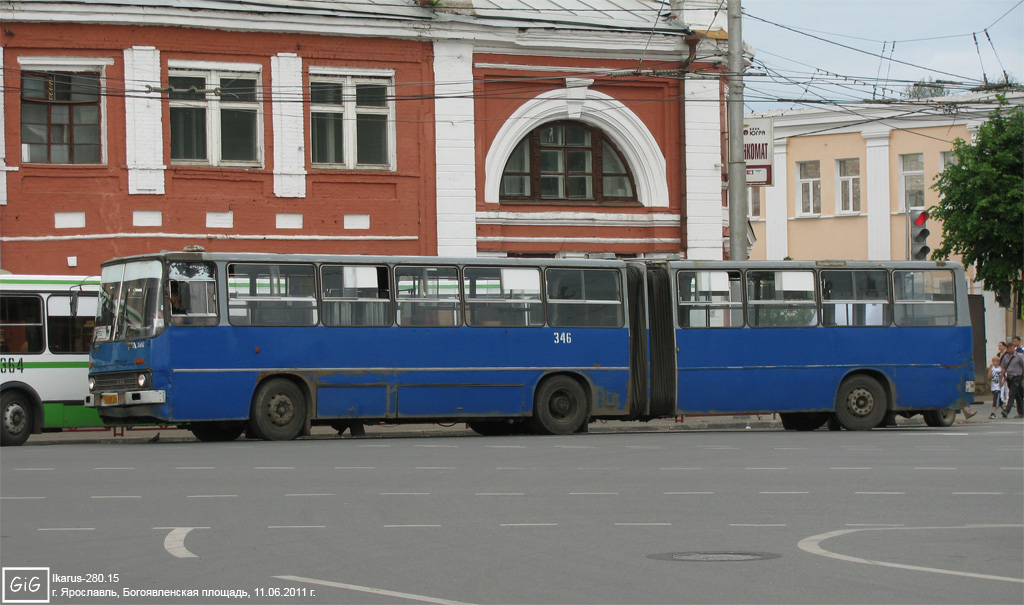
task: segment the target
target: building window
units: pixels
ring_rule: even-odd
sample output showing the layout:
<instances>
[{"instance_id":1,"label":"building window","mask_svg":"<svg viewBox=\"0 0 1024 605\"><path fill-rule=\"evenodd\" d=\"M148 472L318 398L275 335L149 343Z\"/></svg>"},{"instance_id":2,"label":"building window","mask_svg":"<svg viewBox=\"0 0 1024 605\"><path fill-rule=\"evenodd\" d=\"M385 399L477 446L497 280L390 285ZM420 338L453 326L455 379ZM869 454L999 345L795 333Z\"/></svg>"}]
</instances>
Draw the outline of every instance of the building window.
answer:
<instances>
[{"instance_id":1,"label":"building window","mask_svg":"<svg viewBox=\"0 0 1024 605\"><path fill-rule=\"evenodd\" d=\"M24 72L22 76L21 99L21 127L22 161L26 163L57 164L102 164L101 145L101 83L99 73L37 72Z\"/></svg>"},{"instance_id":2,"label":"building window","mask_svg":"<svg viewBox=\"0 0 1024 605\"><path fill-rule=\"evenodd\" d=\"M311 160L313 165L319 168L372 169L395 169L393 150L395 137L393 114L394 105L393 82L391 78L372 78L348 76L312 76L310 85L311 121Z\"/></svg>"},{"instance_id":3,"label":"building window","mask_svg":"<svg viewBox=\"0 0 1024 605\"><path fill-rule=\"evenodd\" d=\"M899 155L900 163L901 187L903 195L904 206L903 210L919 208L924 208L925 204L924 173L924 163L923 153Z\"/></svg>"},{"instance_id":4,"label":"building window","mask_svg":"<svg viewBox=\"0 0 1024 605\"><path fill-rule=\"evenodd\" d=\"M502 176L501 197L502 201L559 201L597 203L637 201L633 177L621 154L601 130L579 122L561 121L542 125L535 129L518 144L507 162Z\"/></svg>"},{"instance_id":5,"label":"building window","mask_svg":"<svg viewBox=\"0 0 1024 605\"><path fill-rule=\"evenodd\" d=\"M762 217L762 208L763 188L761 187L751 186L747 188L748 194L748 217L754 219L758 219Z\"/></svg>"},{"instance_id":6,"label":"building window","mask_svg":"<svg viewBox=\"0 0 1024 605\"><path fill-rule=\"evenodd\" d=\"M176 164L222 166L259 166L262 158L261 130L260 77L258 73L246 72L176 70L169 74L170 135L171 159Z\"/></svg>"},{"instance_id":7,"label":"building window","mask_svg":"<svg viewBox=\"0 0 1024 605\"><path fill-rule=\"evenodd\" d=\"M798 162L797 165L799 201L800 206L798 214L806 216L816 216L821 214L821 198L820 161L810 161L808 162Z\"/></svg>"},{"instance_id":8,"label":"building window","mask_svg":"<svg viewBox=\"0 0 1024 605\"><path fill-rule=\"evenodd\" d=\"M839 214L856 214L861 212L860 164L859 158L837 160L836 164L837 176L837 193Z\"/></svg>"},{"instance_id":9,"label":"building window","mask_svg":"<svg viewBox=\"0 0 1024 605\"><path fill-rule=\"evenodd\" d=\"M951 150L947 151L942 151L941 155L942 166L944 170L950 164L958 165L959 161L958 157L955 151Z\"/></svg>"}]
</instances>

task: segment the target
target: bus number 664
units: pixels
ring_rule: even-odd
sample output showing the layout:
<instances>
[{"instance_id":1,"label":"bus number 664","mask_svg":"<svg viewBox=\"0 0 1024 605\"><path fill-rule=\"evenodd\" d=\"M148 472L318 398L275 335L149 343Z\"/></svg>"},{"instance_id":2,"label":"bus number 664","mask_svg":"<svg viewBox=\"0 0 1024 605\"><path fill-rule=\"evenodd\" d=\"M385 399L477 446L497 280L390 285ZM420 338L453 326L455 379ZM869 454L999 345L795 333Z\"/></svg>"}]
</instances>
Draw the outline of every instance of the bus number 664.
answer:
<instances>
[{"instance_id":1,"label":"bus number 664","mask_svg":"<svg viewBox=\"0 0 1024 605\"><path fill-rule=\"evenodd\" d=\"M24 363L23 358L16 358L11 357L7 358L0 358L0 373L24 373Z\"/></svg>"},{"instance_id":2,"label":"bus number 664","mask_svg":"<svg viewBox=\"0 0 1024 605\"><path fill-rule=\"evenodd\" d=\"M571 344L572 340L571 333L569 332L554 332L554 344Z\"/></svg>"}]
</instances>

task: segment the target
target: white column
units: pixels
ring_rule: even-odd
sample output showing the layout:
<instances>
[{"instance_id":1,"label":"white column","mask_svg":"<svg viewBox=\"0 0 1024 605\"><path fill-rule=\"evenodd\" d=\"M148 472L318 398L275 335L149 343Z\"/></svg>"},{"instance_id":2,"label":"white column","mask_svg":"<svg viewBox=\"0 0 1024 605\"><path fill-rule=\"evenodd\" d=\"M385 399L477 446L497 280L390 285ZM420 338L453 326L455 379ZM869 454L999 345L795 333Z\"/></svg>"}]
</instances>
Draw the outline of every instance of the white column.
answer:
<instances>
[{"instance_id":1,"label":"white column","mask_svg":"<svg viewBox=\"0 0 1024 605\"><path fill-rule=\"evenodd\" d=\"M868 241L868 260L891 260L891 221L889 163L889 129L862 131L862 135L866 142L865 175Z\"/></svg>"},{"instance_id":2,"label":"white column","mask_svg":"<svg viewBox=\"0 0 1024 605\"><path fill-rule=\"evenodd\" d=\"M476 212L476 175L473 82L473 43L439 41L434 43L435 119L435 137L437 216L437 255L442 256L477 256Z\"/></svg>"},{"instance_id":3,"label":"white column","mask_svg":"<svg viewBox=\"0 0 1024 605\"><path fill-rule=\"evenodd\" d=\"M685 113L686 193L687 236L686 251L688 259L703 260L723 260L723 229L721 125L720 121L721 101L719 80L687 77L685 81Z\"/></svg>"},{"instance_id":4,"label":"white column","mask_svg":"<svg viewBox=\"0 0 1024 605\"><path fill-rule=\"evenodd\" d=\"M787 152L787 139L783 139L774 143L773 170L773 186L765 188L765 238L766 260L781 260L788 256L788 228L789 210Z\"/></svg>"},{"instance_id":5,"label":"white column","mask_svg":"<svg viewBox=\"0 0 1024 605\"><path fill-rule=\"evenodd\" d=\"M302 198L306 197L303 98L302 59L293 53L281 53L271 58L272 113L274 145L274 192L277 197Z\"/></svg>"},{"instance_id":6,"label":"white column","mask_svg":"<svg viewBox=\"0 0 1024 605\"><path fill-rule=\"evenodd\" d=\"M126 159L130 194L161 195L165 193L165 174L162 117L162 102L160 53L155 47L137 46L124 50L125 75L126 149Z\"/></svg>"}]
</instances>

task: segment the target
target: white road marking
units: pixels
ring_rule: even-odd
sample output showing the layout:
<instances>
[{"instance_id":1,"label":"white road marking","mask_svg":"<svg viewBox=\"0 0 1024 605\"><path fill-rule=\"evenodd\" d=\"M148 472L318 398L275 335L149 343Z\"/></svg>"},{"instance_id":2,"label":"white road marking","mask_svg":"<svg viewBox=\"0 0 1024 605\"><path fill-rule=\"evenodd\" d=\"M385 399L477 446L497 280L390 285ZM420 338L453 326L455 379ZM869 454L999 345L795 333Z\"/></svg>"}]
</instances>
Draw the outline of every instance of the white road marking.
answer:
<instances>
[{"instance_id":1,"label":"white road marking","mask_svg":"<svg viewBox=\"0 0 1024 605\"><path fill-rule=\"evenodd\" d=\"M537 468L535 467L497 467L496 470L537 470Z\"/></svg>"},{"instance_id":2,"label":"white road marking","mask_svg":"<svg viewBox=\"0 0 1024 605\"><path fill-rule=\"evenodd\" d=\"M63 528L38 528L38 531L94 531L96 528L86 527L67 527Z\"/></svg>"},{"instance_id":3,"label":"white road marking","mask_svg":"<svg viewBox=\"0 0 1024 605\"><path fill-rule=\"evenodd\" d=\"M830 470L872 470L872 467L830 467L829 471Z\"/></svg>"},{"instance_id":4,"label":"white road marking","mask_svg":"<svg viewBox=\"0 0 1024 605\"><path fill-rule=\"evenodd\" d=\"M952 495L1004 495L1004 492L953 492Z\"/></svg>"},{"instance_id":5,"label":"white road marking","mask_svg":"<svg viewBox=\"0 0 1024 605\"><path fill-rule=\"evenodd\" d=\"M202 494L198 495L191 495L185 496L188 498L228 498L237 497L237 495L231 494Z\"/></svg>"},{"instance_id":6,"label":"white road marking","mask_svg":"<svg viewBox=\"0 0 1024 605\"><path fill-rule=\"evenodd\" d=\"M184 546L184 540L188 533L195 529L209 529L209 527L155 527L154 530L170 530L164 541L164 548L170 554L178 558L199 558Z\"/></svg>"},{"instance_id":7,"label":"white road marking","mask_svg":"<svg viewBox=\"0 0 1024 605\"><path fill-rule=\"evenodd\" d=\"M810 448L805 447L777 447L773 449L780 450L806 450Z\"/></svg>"},{"instance_id":8,"label":"white road marking","mask_svg":"<svg viewBox=\"0 0 1024 605\"><path fill-rule=\"evenodd\" d=\"M268 526L268 529L301 529L324 528L327 526L321 525L275 525L273 526Z\"/></svg>"},{"instance_id":9,"label":"white road marking","mask_svg":"<svg viewBox=\"0 0 1024 605\"><path fill-rule=\"evenodd\" d=\"M135 467L96 467L92 470L135 470Z\"/></svg>"},{"instance_id":10,"label":"white road marking","mask_svg":"<svg viewBox=\"0 0 1024 605\"><path fill-rule=\"evenodd\" d=\"M330 496L335 496L335 494L327 493L294 493L290 494L285 494L286 497L309 497Z\"/></svg>"},{"instance_id":11,"label":"white road marking","mask_svg":"<svg viewBox=\"0 0 1024 605\"><path fill-rule=\"evenodd\" d=\"M999 471L1000 470L1019 471L1024 471L1024 467L1000 467Z\"/></svg>"},{"instance_id":12,"label":"white road marking","mask_svg":"<svg viewBox=\"0 0 1024 605\"><path fill-rule=\"evenodd\" d=\"M595 446L570 445L556 445L553 447L560 449L595 449Z\"/></svg>"},{"instance_id":13,"label":"white road marking","mask_svg":"<svg viewBox=\"0 0 1024 605\"><path fill-rule=\"evenodd\" d=\"M477 496L524 496L525 494L521 492L502 493L496 492L482 492L474 494Z\"/></svg>"},{"instance_id":14,"label":"white road marking","mask_svg":"<svg viewBox=\"0 0 1024 605\"><path fill-rule=\"evenodd\" d=\"M438 528L443 527L439 524L394 524L390 525L384 525L384 528Z\"/></svg>"},{"instance_id":15,"label":"white road marking","mask_svg":"<svg viewBox=\"0 0 1024 605\"><path fill-rule=\"evenodd\" d=\"M619 492L570 492L570 496L587 496L608 495L619 495Z\"/></svg>"},{"instance_id":16,"label":"white road marking","mask_svg":"<svg viewBox=\"0 0 1024 605\"><path fill-rule=\"evenodd\" d=\"M700 467L663 467L658 470L667 471L691 471L704 470Z\"/></svg>"},{"instance_id":17,"label":"white road marking","mask_svg":"<svg viewBox=\"0 0 1024 605\"><path fill-rule=\"evenodd\" d=\"M437 466L433 467L415 467L415 470L455 470L456 467L444 466Z\"/></svg>"},{"instance_id":18,"label":"white road marking","mask_svg":"<svg viewBox=\"0 0 1024 605\"><path fill-rule=\"evenodd\" d=\"M99 495L97 496L91 496L92 499L138 499L143 496L137 495Z\"/></svg>"},{"instance_id":19,"label":"white road marking","mask_svg":"<svg viewBox=\"0 0 1024 605\"><path fill-rule=\"evenodd\" d=\"M802 540L797 544L800 549L813 554L850 562L908 570L982 579L1003 581L1024 584L1024 579L935 568L872 560L844 555L825 550L820 546L821 542L831 538L862 531L878 531L937 530L1023 527L1020 525L969 525L957 527L902 527L898 528L886 527L838 530L809 537Z\"/></svg>"},{"instance_id":20,"label":"white road marking","mask_svg":"<svg viewBox=\"0 0 1024 605\"><path fill-rule=\"evenodd\" d=\"M810 494L806 491L762 491L758 494L775 495L800 494Z\"/></svg>"},{"instance_id":21,"label":"white road marking","mask_svg":"<svg viewBox=\"0 0 1024 605\"><path fill-rule=\"evenodd\" d=\"M526 446L520 445L488 445L484 447L499 449L525 449Z\"/></svg>"},{"instance_id":22,"label":"white road marking","mask_svg":"<svg viewBox=\"0 0 1024 605\"><path fill-rule=\"evenodd\" d=\"M661 446L644 446L630 445L626 445L624 449L647 450L660 450L664 448Z\"/></svg>"},{"instance_id":23,"label":"white road marking","mask_svg":"<svg viewBox=\"0 0 1024 605\"><path fill-rule=\"evenodd\" d=\"M915 467L914 470L957 470L957 468L955 467Z\"/></svg>"},{"instance_id":24,"label":"white road marking","mask_svg":"<svg viewBox=\"0 0 1024 605\"><path fill-rule=\"evenodd\" d=\"M211 470L216 467L210 466L185 466L183 467L174 467L178 470Z\"/></svg>"},{"instance_id":25,"label":"white road marking","mask_svg":"<svg viewBox=\"0 0 1024 605\"><path fill-rule=\"evenodd\" d=\"M440 605L470 605L461 602L419 595L357 585L321 580L296 576L274 576L278 579L344 589L395 598L405 599Z\"/></svg>"},{"instance_id":26,"label":"white road marking","mask_svg":"<svg viewBox=\"0 0 1024 605\"><path fill-rule=\"evenodd\" d=\"M585 471L616 471L621 469L614 467L580 467L576 470Z\"/></svg>"},{"instance_id":27,"label":"white road marking","mask_svg":"<svg viewBox=\"0 0 1024 605\"><path fill-rule=\"evenodd\" d=\"M28 468L16 468L12 470L19 471L51 471L55 470L54 467L32 467Z\"/></svg>"},{"instance_id":28,"label":"white road marking","mask_svg":"<svg viewBox=\"0 0 1024 605\"><path fill-rule=\"evenodd\" d=\"M19 497L5 496L0 498L0 500L38 500L45 499L45 496L21 496Z\"/></svg>"},{"instance_id":29,"label":"white road marking","mask_svg":"<svg viewBox=\"0 0 1024 605\"><path fill-rule=\"evenodd\" d=\"M431 493L421 492L385 492L378 495L385 496L429 496Z\"/></svg>"},{"instance_id":30,"label":"white road marking","mask_svg":"<svg viewBox=\"0 0 1024 605\"><path fill-rule=\"evenodd\" d=\"M256 470L294 470L295 467L289 466L258 466L253 468Z\"/></svg>"},{"instance_id":31,"label":"white road marking","mask_svg":"<svg viewBox=\"0 0 1024 605\"><path fill-rule=\"evenodd\" d=\"M859 491L854 494L861 495L905 495L905 492L887 491Z\"/></svg>"},{"instance_id":32,"label":"white road marking","mask_svg":"<svg viewBox=\"0 0 1024 605\"><path fill-rule=\"evenodd\" d=\"M615 523L616 526L670 526L673 524L669 522L625 522L621 523Z\"/></svg>"},{"instance_id":33,"label":"white road marking","mask_svg":"<svg viewBox=\"0 0 1024 605\"><path fill-rule=\"evenodd\" d=\"M735 527L786 527L786 524L749 524L731 523L730 526Z\"/></svg>"},{"instance_id":34,"label":"white road marking","mask_svg":"<svg viewBox=\"0 0 1024 605\"><path fill-rule=\"evenodd\" d=\"M384 448L391 447L390 444L361 444L356 447L373 448Z\"/></svg>"},{"instance_id":35,"label":"white road marking","mask_svg":"<svg viewBox=\"0 0 1024 605\"><path fill-rule=\"evenodd\" d=\"M458 448L458 445L453 445L431 444L417 444L413 447L428 448Z\"/></svg>"},{"instance_id":36,"label":"white road marking","mask_svg":"<svg viewBox=\"0 0 1024 605\"><path fill-rule=\"evenodd\" d=\"M757 471L778 470L788 470L788 467L748 467L744 470L753 471Z\"/></svg>"},{"instance_id":37,"label":"white road marking","mask_svg":"<svg viewBox=\"0 0 1024 605\"><path fill-rule=\"evenodd\" d=\"M557 526L557 523L506 523L498 525L501 527L540 527Z\"/></svg>"},{"instance_id":38,"label":"white road marking","mask_svg":"<svg viewBox=\"0 0 1024 605\"><path fill-rule=\"evenodd\" d=\"M852 527L904 527L904 524L891 524L885 523L859 524L849 523L845 526Z\"/></svg>"},{"instance_id":39,"label":"white road marking","mask_svg":"<svg viewBox=\"0 0 1024 605\"><path fill-rule=\"evenodd\" d=\"M370 466L344 466L340 467L333 467L337 470L375 470L376 467Z\"/></svg>"},{"instance_id":40,"label":"white road marking","mask_svg":"<svg viewBox=\"0 0 1024 605\"><path fill-rule=\"evenodd\" d=\"M693 491L689 492L664 492L664 495L713 495L715 492L707 491Z\"/></svg>"}]
</instances>

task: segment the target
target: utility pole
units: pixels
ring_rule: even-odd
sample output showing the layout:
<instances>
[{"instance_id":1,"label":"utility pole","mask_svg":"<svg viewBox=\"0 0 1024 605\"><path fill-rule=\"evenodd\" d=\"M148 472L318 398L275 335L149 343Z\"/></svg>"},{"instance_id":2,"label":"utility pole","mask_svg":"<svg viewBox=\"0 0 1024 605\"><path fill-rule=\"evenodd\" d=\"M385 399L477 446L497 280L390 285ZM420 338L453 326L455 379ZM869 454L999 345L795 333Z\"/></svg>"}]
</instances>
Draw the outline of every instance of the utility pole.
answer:
<instances>
[{"instance_id":1,"label":"utility pole","mask_svg":"<svg viewBox=\"0 0 1024 605\"><path fill-rule=\"evenodd\" d=\"M728 0L728 47L729 55L728 66L729 70L727 108L729 143L728 178L729 226L730 230L729 247L731 260L747 260L747 215L746 170L743 142L744 107L743 94L744 85L742 74L744 70L743 58L742 21L742 13L741 0Z\"/></svg>"}]
</instances>

